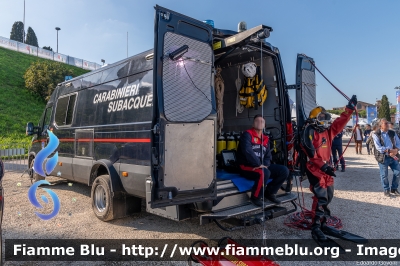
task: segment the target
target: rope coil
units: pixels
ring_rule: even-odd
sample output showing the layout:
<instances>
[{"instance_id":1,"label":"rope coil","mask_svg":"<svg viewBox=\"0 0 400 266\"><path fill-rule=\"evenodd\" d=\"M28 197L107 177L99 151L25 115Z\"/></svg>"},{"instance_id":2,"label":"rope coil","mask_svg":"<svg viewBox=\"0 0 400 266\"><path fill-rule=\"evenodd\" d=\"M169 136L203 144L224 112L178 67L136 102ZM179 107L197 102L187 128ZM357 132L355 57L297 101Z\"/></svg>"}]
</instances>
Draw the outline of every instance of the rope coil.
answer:
<instances>
[{"instance_id":1,"label":"rope coil","mask_svg":"<svg viewBox=\"0 0 400 266\"><path fill-rule=\"evenodd\" d=\"M240 68L238 65L238 76L236 80L235 81L235 85L237 89L236 109L236 115L237 117L237 113L242 113L244 110L244 106L240 104L240 98L239 93L241 89L242 82L240 78Z\"/></svg>"},{"instance_id":2,"label":"rope coil","mask_svg":"<svg viewBox=\"0 0 400 266\"><path fill-rule=\"evenodd\" d=\"M215 87L217 102L217 116L218 130L220 135L223 128L224 119L223 116L223 106L224 86L224 82L222 78L221 73L222 69L217 67L216 71L215 80Z\"/></svg>"}]
</instances>

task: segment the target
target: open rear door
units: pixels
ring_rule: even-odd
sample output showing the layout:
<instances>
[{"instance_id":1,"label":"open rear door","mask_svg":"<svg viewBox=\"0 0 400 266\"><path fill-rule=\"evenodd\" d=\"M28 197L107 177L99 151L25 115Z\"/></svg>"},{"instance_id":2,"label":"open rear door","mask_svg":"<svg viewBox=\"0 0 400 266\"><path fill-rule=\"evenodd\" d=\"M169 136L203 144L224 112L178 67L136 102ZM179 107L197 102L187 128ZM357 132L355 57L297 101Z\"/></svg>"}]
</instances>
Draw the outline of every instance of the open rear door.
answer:
<instances>
[{"instance_id":1,"label":"open rear door","mask_svg":"<svg viewBox=\"0 0 400 266\"><path fill-rule=\"evenodd\" d=\"M154 105L154 112L152 144L152 162L153 168L152 175L151 204L152 208L190 203L211 200L216 197L215 182L215 127L216 123L215 104L213 89L213 64L214 58L212 46L213 36L211 27L204 23L156 5L155 23L154 76L154 97L156 101Z\"/></svg>"},{"instance_id":2,"label":"open rear door","mask_svg":"<svg viewBox=\"0 0 400 266\"><path fill-rule=\"evenodd\" d=\"M310 62L314 62L314 60L301 54L297 54L296 75L296 105L297 125L300 130L302 128L311 110L317 106L316 99L316 91L315 72L315 68Z\"/></svg>"}]
</instances>

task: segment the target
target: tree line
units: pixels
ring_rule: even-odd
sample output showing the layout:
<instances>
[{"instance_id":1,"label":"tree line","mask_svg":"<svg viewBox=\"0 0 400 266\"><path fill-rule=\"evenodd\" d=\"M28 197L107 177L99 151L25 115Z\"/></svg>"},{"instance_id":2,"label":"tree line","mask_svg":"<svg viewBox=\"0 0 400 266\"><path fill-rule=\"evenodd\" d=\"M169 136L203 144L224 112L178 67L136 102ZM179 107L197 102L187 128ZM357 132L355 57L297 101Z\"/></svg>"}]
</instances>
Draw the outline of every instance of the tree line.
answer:
<instances>
[{"instance_id":1,"label":"tree line","mask_svg":"<svg viewBox=\"0 0 400 266\"><path fill-rule=\"evenodd\" d=\"M389 121L391 121L391 115L396 114L396 109L390 109L390 106L388 98L386 95L383 95L381 101L381 103L378 109L378 118L385 118ZM358 113L359 117L364 118L366 118L366 110L359 110ZM326 110L330 113L340 115L343 111L344 110Z\"/></svg>"},{"instance_id":2,"label":"tree line","mask_svg":"<svg viewBox=\"0 0 400 266\"><path fill-rule=\"evenodd\" d=\"M38 40L38 39L34 31L31 27L29 27L25 37L24 26L23 22L19 21L15 21L13 25L10 34L10 39L13 40L23 43L25 43L32 46L39 47ZM49 46L45 46L41 48L52 51L54 50ZM24 35L25 39L24 41Z\"/></svg>"}]
</instances>

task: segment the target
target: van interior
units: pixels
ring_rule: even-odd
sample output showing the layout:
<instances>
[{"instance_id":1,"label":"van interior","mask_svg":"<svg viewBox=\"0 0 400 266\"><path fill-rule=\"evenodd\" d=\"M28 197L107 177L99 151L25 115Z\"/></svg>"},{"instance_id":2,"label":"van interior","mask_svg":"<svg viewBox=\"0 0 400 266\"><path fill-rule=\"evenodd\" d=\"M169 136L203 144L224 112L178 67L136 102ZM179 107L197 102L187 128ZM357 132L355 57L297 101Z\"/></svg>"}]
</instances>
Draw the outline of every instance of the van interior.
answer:
<instances>
[{"instance_id":1,"label":"van interior","mask_svg":"<svg viewBox=\"0 0 400 266\"><path fill-rule=\"evenodd\" d=\"M285 126L281 120L279 110L280 100L282 97L276 77L274 58L263 50L261 61L261 54L260 49L250 46L245 46L236 49L228 55L222 58L224 55L216 56L216 65L217 73L220 72L223 82L223 94L219 95L217 86L215 86L216 92L217 110L218 104L222 100L223 127L218 131L217 140L217 154L221 154L221 150L236 150L241 133L252 127L253 119L256 114L262 114L266 122L265 134L269 135L274 163L283 163L282 152L283 148L281 129ZM246 78L242 72L242 65L253 61L257 66L262 67L261 76L266 87L267 93L267 97L264 103L257 108L246 108L239 103L240 98L239 91L245 82ZM221 157L217 155L218 164L221 168Z\"/></svg>"}]
</instances>

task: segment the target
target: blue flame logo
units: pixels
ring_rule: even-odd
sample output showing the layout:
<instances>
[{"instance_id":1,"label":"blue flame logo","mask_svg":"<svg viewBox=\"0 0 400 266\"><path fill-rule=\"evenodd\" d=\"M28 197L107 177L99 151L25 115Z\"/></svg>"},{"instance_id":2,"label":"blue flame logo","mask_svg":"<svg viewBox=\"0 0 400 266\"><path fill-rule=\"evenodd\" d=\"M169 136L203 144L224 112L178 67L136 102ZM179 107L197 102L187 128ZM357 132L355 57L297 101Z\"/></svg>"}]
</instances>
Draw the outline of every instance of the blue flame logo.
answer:
<instances>
[{"instance_id":1,"label":"blue flame logo","mask_svg":"<svg viewBox=\"0 0 400 266\"><path fill-rule=\"evenodd\" d=\"M46 174L50 174L55 168L58 161L58 151L52 157L48 159L45 165L45 171L43 168L43 164L46 158L58 148L59 142L58 138L50 131L48 129L47 131L49 138L49 142L47 146L40 151L38 153L35 159L33 167L34 171L41 176L46 177ZM55 192L49 189L43 188L50 196L53 202L54 206L53 211L49 214L44 214L36 212L35 213L39 218L43 220L47 220L51 219L56 216L59 212L60 208L60 202L58 197ZM43 207L36 198L36 192L39 185L45 184L50 185L49 181L43 180L34 183L30 188L28 192L28 198L32 205L38 208L43 208ZM41 198L46 204L50 202L46 196L42 195Z\"/></svg>"},{"instance_id":2,"label":"blue flame logo","mask_svg":"<svg viewBox=\"0 0 400 266\"><path fill-rule=\"evenodd\" d=\"M46 170L45 174L43 167L43 163L48 156L58 148L59 142L58 138L50 131L48 129L47 131L49 138L49 142L47 146L40 151L37 155L35 159L33 168L36 173L46 178L46 173L50 174L55 168L58 161L58 152L55 153L54 156L48 159L45 166Z\"/></svg>"},{"instance_id":3,"label":"blue flame logo","mask_svg":"<svg viewBox=\"0 0 400 266\"><path fill-rule=\"evenodd\" d=\"M43 214L36 212L35 213L39 218L43 220L47 220L51 219L56 216L59 212L60 208L60 202L58 197L55 192L49 189L43 188L50 196L54 204L54 210L49 214ZM36 198L36 192L38 188L39 185L45 184L50 185L49 181L44 180L43 180L35 182L28 191L28 198L32 204L33 205L38 208L43 208L43 207L38 201ZM49 202L47 197L43 195L42 194L41 198L46 204Z\"/></svg>"}]
</instances>

